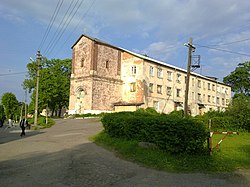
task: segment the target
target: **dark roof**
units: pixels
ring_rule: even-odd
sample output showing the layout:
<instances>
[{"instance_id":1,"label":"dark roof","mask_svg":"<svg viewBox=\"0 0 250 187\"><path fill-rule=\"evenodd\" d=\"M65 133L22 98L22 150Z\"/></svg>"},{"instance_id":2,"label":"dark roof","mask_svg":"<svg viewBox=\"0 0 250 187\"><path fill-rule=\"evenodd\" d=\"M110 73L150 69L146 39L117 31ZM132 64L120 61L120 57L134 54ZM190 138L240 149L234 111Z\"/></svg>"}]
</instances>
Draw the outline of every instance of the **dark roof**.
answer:
<instances>
[{"instance_id":1,"label":"dark roof","mask_svg":"<svg viewBox=\"0 0 250 187\"><path fill-rule=\"evenodd\" d=\"M123 52L126 52L137 57L159 65L166 66L169 68L176 70L178 70L185 73L187 72L187 70L180 68L170 64L168 64L164 62L151 58L147 56L136 53L120 47L115 46L100 40L96 38L91 37L87 35L82 34L78 39L72 46L71 48L72 48L80 41L82 37L85 37L100 44L114 48ZM224 85L230 87L230 86L222 82L216 80L218 79L214 77L212 77L201 75L197 73L191 72L191 75L203 78L204 79L208 80L212 82L219 83Z\"/></svg>"}]
</instances>

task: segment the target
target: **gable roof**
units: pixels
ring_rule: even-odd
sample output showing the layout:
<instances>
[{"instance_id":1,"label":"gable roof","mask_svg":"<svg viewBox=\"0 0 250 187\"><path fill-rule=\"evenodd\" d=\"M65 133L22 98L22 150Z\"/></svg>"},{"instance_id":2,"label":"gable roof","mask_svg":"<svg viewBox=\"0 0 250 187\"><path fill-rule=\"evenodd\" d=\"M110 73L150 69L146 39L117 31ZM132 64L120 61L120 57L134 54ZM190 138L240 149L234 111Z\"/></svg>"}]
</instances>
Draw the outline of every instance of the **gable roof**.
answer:
<instances>
[{"instance_id":1,"label":"gable roof","mask_svg":"<svg viewBox=\"0 0 250 187\"><path fill-rule=\"evenodd\" d=\"M78 39L72 46L71 48L73 49L76 44L80 41L82 37L85 37L93 41L102 45L108 46L109 47L114 48L123 52L126 52L132 55L147 61L155 63L155 64L164 66L172 69L181 71L182 72L187 73L187 70L178 67L152 58L147 56L136 53L123 48L119 47L113 45L100 40L96 38L91 37L87 35L82 34ZM210 81L213 82L217 83L230 87L230 86L222 82L218 81L217 82L217 78L209 76L205 76L194 72L191 72L191 75L199 77Z\"/></svg>"}]
</instances>

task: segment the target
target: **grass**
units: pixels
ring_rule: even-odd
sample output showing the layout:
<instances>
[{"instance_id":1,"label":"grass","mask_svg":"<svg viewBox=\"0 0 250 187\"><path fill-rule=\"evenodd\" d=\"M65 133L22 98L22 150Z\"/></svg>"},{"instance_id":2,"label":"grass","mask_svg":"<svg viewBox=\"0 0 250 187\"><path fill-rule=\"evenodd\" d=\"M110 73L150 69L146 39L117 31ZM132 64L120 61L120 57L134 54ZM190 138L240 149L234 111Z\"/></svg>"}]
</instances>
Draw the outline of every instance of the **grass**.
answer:
<instances>
[{"instance_id":1,"label":"grass","mask_svg":"<svg viewBox=\"0 0 250 187\"><path fill-rule=\"evenodd\" d=\"M180 156L171 155L156 148L143 148L139 146L137 141L114 138L112 138L104 132L102 132L91 139L98 145L115 152L118 156L124 159L132 161L144 166L172 172L202 172L206 173L215 172L229 172L234 171L238 169L250 169L250 133L242 133L239 135L230 135L222 142L219 150L214 150L212 157L207 154L193 155L178 155ZM215 144L224 136L218 135L213 135L213 146L217 145Z\"/></svg>"},{"instance_id":2,"label":"grass","mask_svg":"<svg viewBox=\"0 0 250 187\"><path fill-rule=\"evenodd\" d=\"M36 129L34 130L39 129L49 128L56 123L55 122L53 119L49 118L48 119L48 124L46 124L46 117L40 116L39 115L38 120L37 122L39 126L34 128ZM28 123L30 124L34 124L34 119L32 118L33 119L28 119Z\"/></svg>"}]
</instances>

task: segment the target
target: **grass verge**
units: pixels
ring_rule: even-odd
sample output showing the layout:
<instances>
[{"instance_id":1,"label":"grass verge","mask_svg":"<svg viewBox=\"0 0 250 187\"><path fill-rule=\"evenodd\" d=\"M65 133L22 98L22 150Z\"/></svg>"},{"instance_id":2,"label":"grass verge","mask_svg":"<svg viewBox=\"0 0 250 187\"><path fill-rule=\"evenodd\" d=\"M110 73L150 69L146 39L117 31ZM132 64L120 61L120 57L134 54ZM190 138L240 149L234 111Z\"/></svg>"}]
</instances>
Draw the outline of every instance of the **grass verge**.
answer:
<instances>
[{"instance_id":1,"label":"grass verge","mask_svg":"<svg viewBox=\"0 0 250 187\"><path fill-rule=\"evenodd\" d=\"M239 135L231 135L224 139L218 151L214 151L212 156L202 154L198 155L180 155L178 156L169 154L160 150L156 148L143 148L139 146L137 141L121 139L117 138L113 138L104 132L101 133L93 137L92 139L96 144L101 146L112 151L116 152L118 156L124 159L132 161L147 167L173 172L202 172L206 173L215 172L230 172L239 169L250 169L250 133L243 133ZM213 145L215 146L217 142L222 138L221 135L213 135Z\"/></svg>"}]
</instances>

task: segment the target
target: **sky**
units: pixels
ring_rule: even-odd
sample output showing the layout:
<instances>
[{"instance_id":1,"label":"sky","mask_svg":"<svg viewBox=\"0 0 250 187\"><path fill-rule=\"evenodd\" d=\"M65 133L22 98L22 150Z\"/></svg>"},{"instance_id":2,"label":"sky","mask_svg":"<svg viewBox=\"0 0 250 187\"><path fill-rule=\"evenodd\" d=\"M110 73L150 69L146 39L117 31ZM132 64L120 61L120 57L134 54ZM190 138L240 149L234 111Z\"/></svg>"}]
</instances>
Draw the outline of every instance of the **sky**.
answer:
<instances>
[{"instance_id":1,"label":"sky","mask_svg":"<svg viewBox=\"0 0 250 187\"><path fill-rule=\"evenodd\" d=\"M203 75L218 77L220 81L234 70L238 64L250 60L250 1L245 0L150 0L39 0L0 0L0 98L5 92L10 92L14 93L19 101L25 101L25 91L22 86L27 70L26 65L30 63L30 59L36 59L37 50L41 50L41 55L49 59L59 59L72 58L72 54L71 47L83 33L85 34L116 46L141 54L145 54L153 58L178 67L186 69L188 48L184 44L189 42L191 36L193 39L193 43L196 49L193 55L201 55L201 68L194 71Z\"/></svg>"}]
</instances>

